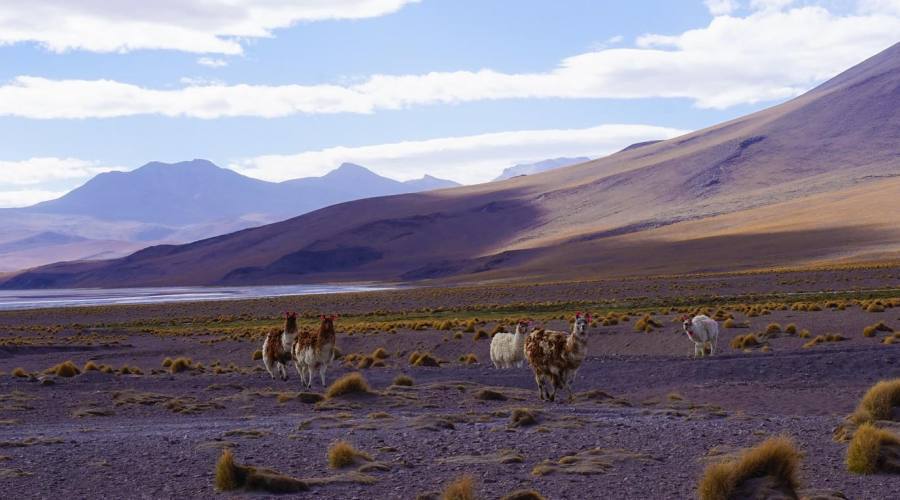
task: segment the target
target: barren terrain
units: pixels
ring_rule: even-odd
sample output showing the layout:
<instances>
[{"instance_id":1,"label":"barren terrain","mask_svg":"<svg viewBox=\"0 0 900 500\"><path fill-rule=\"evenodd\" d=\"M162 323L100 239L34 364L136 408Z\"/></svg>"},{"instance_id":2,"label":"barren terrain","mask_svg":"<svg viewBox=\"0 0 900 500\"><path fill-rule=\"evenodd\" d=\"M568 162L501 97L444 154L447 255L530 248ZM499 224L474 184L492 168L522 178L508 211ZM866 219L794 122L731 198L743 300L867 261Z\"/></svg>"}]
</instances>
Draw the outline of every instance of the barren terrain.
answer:
<instances>
[{"instance_id":1,"label":"barren terrain","mask_svg":"<svg viewBox=\"0 0 900 500\"><path fill-rule=\"evenodd\" d=\"M479 496L495 499L520 488L534 489L548 498L692 498L704 466L773 435L792 435L804 453L800 477L806 489L843 492L848 498L889 498L900 489L900 476L850 474L843 463L847 445L832 440L832 433L872 383L900 375L900 353L890 331L863 336L864 327L878 323L900 330L899 270L884 268L660 278L581 283L411 290L233 302L8 312L0 314L0 466L4 484L24 498L66 494L78 497L211 497L214 493L214 466L223 448L231 448L238 463L270 468L301 479L320 478L306 495L321 498L412 498L437 492L462 473L475 477ZM490 366L490 334L497 325L527 316L550 328L568 329L568 319L578 310L591 310L598 320L589 330L589 356L575 383L575 402L540 402L529 367L499 371ZM267 330L281 326L277 318L285 308L307 313L301 325L311 329L319 312L338 312L338 344L343 356L328 374L328 384L344 373L359 372L368 382L371 392L319 400L324 391L317 380L309 394L302 388L292 367L290 381L272 381L253 355ZM691 360L691 347L674 318L703 306L741 327L723 328L716 357ZM342 438L371 457L338 471L327 466L326 448ZM69 359L82 373L72 377L48 375L43 371ZM440 367L410 366L413 352L430 353ZM163 360L190 357L192 366L174 374ZM754 333L759 344L741 349L730 345L735 337ZM839 334L846 340L803 346L820 335ZM658 326L635 331L647 313ZM398 374L412 378L412 386L392 385ZM765 334L775 322L781 331ZM101 369L83 371L88 362Z\"/></svg>"}]
</instances>

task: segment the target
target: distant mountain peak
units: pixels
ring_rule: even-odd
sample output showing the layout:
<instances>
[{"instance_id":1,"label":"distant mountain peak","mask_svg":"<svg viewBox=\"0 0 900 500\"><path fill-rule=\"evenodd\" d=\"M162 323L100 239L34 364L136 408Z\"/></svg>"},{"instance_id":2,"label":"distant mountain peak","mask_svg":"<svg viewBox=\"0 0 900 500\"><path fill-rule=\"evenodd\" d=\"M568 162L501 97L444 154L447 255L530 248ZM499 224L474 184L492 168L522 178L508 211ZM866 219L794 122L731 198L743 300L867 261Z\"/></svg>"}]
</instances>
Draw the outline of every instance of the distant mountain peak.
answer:
<instances>
[{"instance_id":1,"label":"distant mountain peak","mask_svg":"<svg viewBox=\"0 0 900 500\"><path fill-rule=\"evenodd\" d=\"M531 163L518 164L505 169L494 181L504 180L525 175L530 175L589 161L589 157L559 157Z\"/></svg>"}]
</instances>

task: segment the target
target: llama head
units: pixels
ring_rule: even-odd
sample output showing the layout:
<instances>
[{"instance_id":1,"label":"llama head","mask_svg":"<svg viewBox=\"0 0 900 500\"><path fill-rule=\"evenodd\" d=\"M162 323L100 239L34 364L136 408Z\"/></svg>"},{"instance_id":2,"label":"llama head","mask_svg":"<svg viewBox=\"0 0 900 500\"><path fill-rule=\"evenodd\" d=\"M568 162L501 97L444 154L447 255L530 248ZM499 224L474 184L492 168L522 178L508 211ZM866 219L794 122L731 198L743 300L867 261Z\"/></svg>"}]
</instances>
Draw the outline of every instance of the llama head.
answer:
<instances>
[{"instance_id":1,"label":"llama head","mask_svg":"<svg viewBox=\"0 0 900 500\"><path fill-rule=\"evenodd\" d=\"M297 331L297 314L294 312L284 312L285 326L284 330L289 333L293 333Z\"/></svg>"},{"instance_id":2,"label":"llama head","mask_svg":"<svg viewBox=\"0 0 900 500\"><path fill-rule=\"evenodd\" d=\"M532 321L528 319L519 320L516 324L516 333L523 334L527 334L530 329L532 325Z\"/></svg>"},{"instance_id":3,"label":"llama head","mask_svg":"<svg viewBox=\"0 0 900 500\"><path fill-rule=\"evenodd\" d=\"M587 326L591 323L592 317L589 312L585 314L578 311L575 318L575 322L573 330L579 333L585 333Z\"/></svg>"},{"instance_id":4,"label":"llama head","mask_svg":"<svg viewBox=\"0 0 900 500\"><path fill-rule=\"evenodd\" d=\"M320 318L321 319L320 332L334 332L334 321L340 316L331 314L329 315L321 315Z\"/></svg>"},{"instance_id":5,"label":"llama head","mask_svg":"<svg viewBox=\"0 0 900 500\"><path fill-rule=\"evenodd\" d=\"M692 324L693 317L692 317L688 315L684 315L681 319L682 319L683 327L684 331L690 334L692 333L693 323Z\"/></svg>"}]
</instances>

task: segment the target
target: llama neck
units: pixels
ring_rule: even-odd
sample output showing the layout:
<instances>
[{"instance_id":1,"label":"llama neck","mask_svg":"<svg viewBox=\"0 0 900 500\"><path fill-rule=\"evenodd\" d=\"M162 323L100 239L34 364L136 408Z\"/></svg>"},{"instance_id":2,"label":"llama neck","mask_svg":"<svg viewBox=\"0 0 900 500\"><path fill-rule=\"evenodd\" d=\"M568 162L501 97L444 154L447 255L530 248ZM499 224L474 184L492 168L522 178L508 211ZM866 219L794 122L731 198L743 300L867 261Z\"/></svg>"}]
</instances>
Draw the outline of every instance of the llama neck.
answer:
<instances>
[{"instance_id":1,"label":"llama neck","mask_svg":"<svg viewBox=\"0 0 900 500\"><path fill-rule=\"evenodd\" d=\"M580 348L586 343L586 339L584 333L584 328L576 324L573 328L572 332L567 338L567 346L571 349L576 347Z\"/></svg>"},{"instance_id":2,"label":"llama neck","mask_svg":"<svg viewBox=\"0 0 900 500\"><path fill-rule=\"evenodd\" d=\"M285 330L281 336L281 341L284 348L289 350L293 344L296 332L292 332Z\"/></svg>"}]
</instances>

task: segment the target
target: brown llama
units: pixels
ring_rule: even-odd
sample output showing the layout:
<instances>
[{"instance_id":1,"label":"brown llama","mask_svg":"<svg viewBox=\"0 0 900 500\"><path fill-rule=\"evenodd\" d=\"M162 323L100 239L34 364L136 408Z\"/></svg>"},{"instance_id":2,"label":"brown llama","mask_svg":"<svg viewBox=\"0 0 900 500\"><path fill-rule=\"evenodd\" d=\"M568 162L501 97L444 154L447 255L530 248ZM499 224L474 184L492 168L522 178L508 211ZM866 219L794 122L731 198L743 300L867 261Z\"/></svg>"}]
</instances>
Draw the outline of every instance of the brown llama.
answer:
<instances>
[{"instance_id":1,"label":"brown llama","mask_svg":"<svg viewBox=\"0 0 900 500\"><path fill-rule=\"evenodd\" d=\"M282 331L274 330L268 333L263 344L263 359L266 369L274 381L276 372L280 373L281 380L288 380L287 365L291 359L291 348L298 330L297 325L297 317L296 313L290 312L284 312L284 327Z\"/></svg>"},{"instance_id":2,"label":"brown llama","mask_svg":"<svg viewBox=\"0 0 900 500\"><path fill-rule=\"evenodd\" d=\"M294 342L292 350L295 365L302 382L307 388L311 387L314 370L319 370L322 385L325 386L325 373L334 356L336 337L334 325L335 315L322 315L319 330L315 332L305 332L298 336Z\"/></svg>"},{"instance_id":3,"label":"brown llama","mask_svg":"<svg viewBox=\"0 0 900 500\"><path fill-rule=\"evenodd\" d=\"M535 330L528 335L525 342L525 355L534 372L536 382L540 392L540 398L554 402L558 389L566 389L568 393L568 401L572 401L573 397L571 387L577 372L586 356L586 329L591 320L590 314L584 315L577 313L571 335L559 331Z\"/></svg>"}]
</instances>

